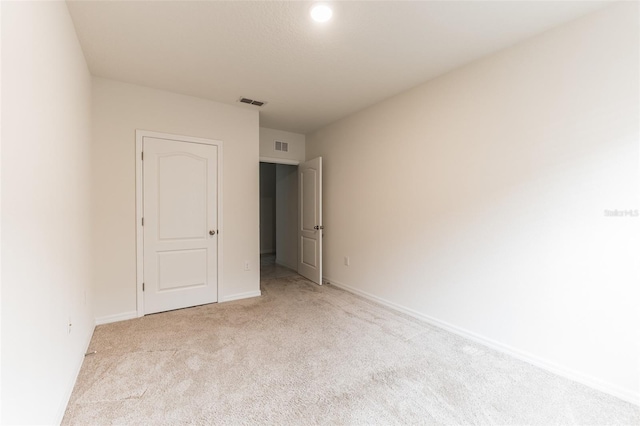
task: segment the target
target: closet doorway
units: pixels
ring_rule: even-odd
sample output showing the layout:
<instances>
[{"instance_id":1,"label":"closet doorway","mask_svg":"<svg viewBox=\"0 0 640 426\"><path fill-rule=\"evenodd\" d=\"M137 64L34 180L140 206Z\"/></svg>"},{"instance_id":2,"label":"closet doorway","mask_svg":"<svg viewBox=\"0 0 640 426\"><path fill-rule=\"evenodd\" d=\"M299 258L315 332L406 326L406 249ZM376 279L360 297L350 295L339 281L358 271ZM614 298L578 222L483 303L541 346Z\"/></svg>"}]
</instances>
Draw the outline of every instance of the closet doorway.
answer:
<instances>
[{"instance_id":1,"label":"closet doorway","mask_svg":"<svg viewBox=\"0 0 640 426\"><path fill-rule=\"evenodd\" d=\"M261 279L279 278L297 274L298 264L298 203L298 165L280 164L260 162L260 243Z\"/></svg>"},{"instance_id":2,"label":"closet doorway","mask_svg":"<svg viewBox=\"0 0 640 426\"><path fill-rule=\"evenodd\" d=\"M322 158L318 157L300 164L288 164L265 162L260 162L260 234L261 278L279 278L297 273L317 284L322 285L322 243L324 226L322 224Z\"/></svg>"}]
</instances>

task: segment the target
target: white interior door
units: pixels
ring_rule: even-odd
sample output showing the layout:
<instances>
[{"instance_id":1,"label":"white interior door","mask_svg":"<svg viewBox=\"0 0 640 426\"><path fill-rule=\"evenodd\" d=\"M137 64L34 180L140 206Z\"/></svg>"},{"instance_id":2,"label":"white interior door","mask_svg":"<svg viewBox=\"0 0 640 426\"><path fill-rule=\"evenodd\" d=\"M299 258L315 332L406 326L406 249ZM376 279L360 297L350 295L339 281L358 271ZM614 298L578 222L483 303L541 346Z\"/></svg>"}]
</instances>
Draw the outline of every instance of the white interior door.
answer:
<instances>
[{"instance_id":1,"label":"white interior door","mask_svg":"<svg viewBox=\"0 0 640 426\"><path fill-rule=\"evenodd\" d=\"M299 211L300 215L298 237L299 246L298 269L299 274L318 284L322 284L322 164L322 158L318 157L299 165L298 171L299 175Z\"/></svg>"},{"instance_id":2,"label":"white interior door","mask_svg":"<svg viewBox=\"0 0 640 426\"><path fill-rule=\"evenodd\" d=\"M210 303L217 301L217 236L218 146L149 137L143 137L143 171L144 305L145 314L176 309Z\"/></svg>"}]
</instances>

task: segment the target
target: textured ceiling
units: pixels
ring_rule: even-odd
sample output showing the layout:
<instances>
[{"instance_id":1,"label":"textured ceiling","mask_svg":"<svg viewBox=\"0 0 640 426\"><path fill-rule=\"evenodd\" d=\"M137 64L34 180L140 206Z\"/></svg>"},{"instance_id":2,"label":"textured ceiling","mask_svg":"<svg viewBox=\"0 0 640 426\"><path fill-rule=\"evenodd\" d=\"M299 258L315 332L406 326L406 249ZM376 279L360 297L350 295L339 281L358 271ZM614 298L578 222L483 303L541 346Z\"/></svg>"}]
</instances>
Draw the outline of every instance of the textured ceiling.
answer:
<instances>
[{"instance_id":1,"label":"textured ceiling","mask_svg":"<svg viewBox=\"0 0 640 426\"><path fill-rule=\"evenodd\" d=\"M167 90L249 108L258 108L237 103L240 96L269 102L260 111L260 126L302 133L309 132L471 61L603 6L605 2L559 1L491 1L333 2L334 16L330 23L318 24L309 19L310 2L295 2L89 1L85 2L69 1L68 6L90 69L93 75Z\"/></svg>"}]
</instances>

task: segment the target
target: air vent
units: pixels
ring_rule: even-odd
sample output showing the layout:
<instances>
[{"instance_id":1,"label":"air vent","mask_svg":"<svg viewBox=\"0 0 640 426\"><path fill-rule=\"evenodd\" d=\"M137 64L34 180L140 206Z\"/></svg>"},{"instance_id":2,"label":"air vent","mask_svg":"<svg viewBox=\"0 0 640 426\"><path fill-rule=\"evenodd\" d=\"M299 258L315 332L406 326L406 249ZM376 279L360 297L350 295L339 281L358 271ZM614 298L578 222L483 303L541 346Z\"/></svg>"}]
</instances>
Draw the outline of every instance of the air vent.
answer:
<instances>
[{"instance_id":1,"label":"air vent","mask_svg":"<svg viewBox=\"0 0 640 426\"><path fill-rule=\"evenodd\" d=\"M266 102L260 101L255 100L243 97L242 96L239 100L239 102L256 106L261 107L266 104Z\"/></svg>"},{"instance_id":2,"label":"air vent","mask_svg":"<svg viewBox=\"0 0 640 426\"><path fill-rule=\"evenodd\" d=\"M279 141L275 141L275 150L277 151L288 152L288 143L286 142Z\"/></svg>"}]
</instances>

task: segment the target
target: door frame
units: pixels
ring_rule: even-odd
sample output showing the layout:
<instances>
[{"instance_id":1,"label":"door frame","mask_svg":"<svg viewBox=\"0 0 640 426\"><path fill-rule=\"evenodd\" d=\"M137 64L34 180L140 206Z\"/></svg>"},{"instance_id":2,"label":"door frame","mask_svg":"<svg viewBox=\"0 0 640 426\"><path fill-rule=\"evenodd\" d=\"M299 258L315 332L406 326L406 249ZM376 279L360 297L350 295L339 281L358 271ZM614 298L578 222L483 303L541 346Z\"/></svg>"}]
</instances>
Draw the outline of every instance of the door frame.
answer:
<instances>
[{"instance_id":1,"label":"door frame","mask_svg":"<svg viewBox=\"0 0 640 426\"><path fill-rule=\"evenodd\" d=\"M291 165L298 167L298 185L300 185L299 166L306 162L293 159L287 159L275 157L270 157L260 156L258 164L265 163ZM297 190L298 196L298 204L297 213L298 221L297 232L299 232L300 226L300 205L301 201L300 196L300 186ZM299 234L297 238L297 246L298 268L296 269L296 273L300 274L299 270L300 258L301 253L299 248L301 248ZM320 282L316 285L323 285L325 281L321 271ZM320 262L322 266L323 256L322 247L320 254ZM322 182L320 182L320 197L322 201ZM320 239L323 239L323 231L319 229L320 233ZM322 204L321 206L320 216L322 219ZM320 222L322 222L321 218Z\"/></svg>"},{"instance_id":2,"label":"door frame","mask_svg":"<svg viewBox=\"0 0 640 426\"><path fill-rule=\"evenodd\" d=\"M298 166L301 162L298 160L287 159L272 157L265 157L261 156L260 158L259 156L259 163L281 164L288 165L293 165Z\"/></svg>"},{"instance_id":3,"label":"door frame","mask_svg":"<svg viewBox=\"0 0 640 426\"><path fill-rule=\"evenodd\" d=\"M160 139L217 146L218 150L217 163L217 198L216 203L218 223L218 229L217 242L218 246L217 255L217 298L219 303L222 292L223 280L222 252L224 233L219 231L223 229L223 210L222 205L223 195L222 191L223 187L222 181L223 175L223 141L216 140L158 132L136 129L136 145L135 149L136 163L135 171L136 187L136 307L137 317L144 317L144 295L143 291L144 273L144 237L142 221L144 211L143 174L143 162L142 158L143 138L148 137Z\"/></svg>"},{"instance_id":4,"label":"door frame","mask_svg":"<svg viewBox=\"0 0 640 426\"><path fill-rule=\"evenodd\" d=\"M258 168L260 165L260 163L275 164L282 164L286 166L296 166L296 175L298 172L298 168L301 162L298 160L292 160L287 158L269 157L258 157ZM296 275L298 272L298 266L300 254L300 242L299 240L296 249ZM300 202L299 201L296 212L296 216L300 221ZM260 194L258 194L258 214L260 214ZM300 197L300 190L296 187L296 192ZM257 252L260 252L260 248L259 247ZM296 233L298 227L296 225ZM276 246L276 254L278 250ZM259 253L259 257L263 254ZM282 265L290 269L288 266ZM296 242L298 239L296 237Z\"/></svg>"}]
</instances>

